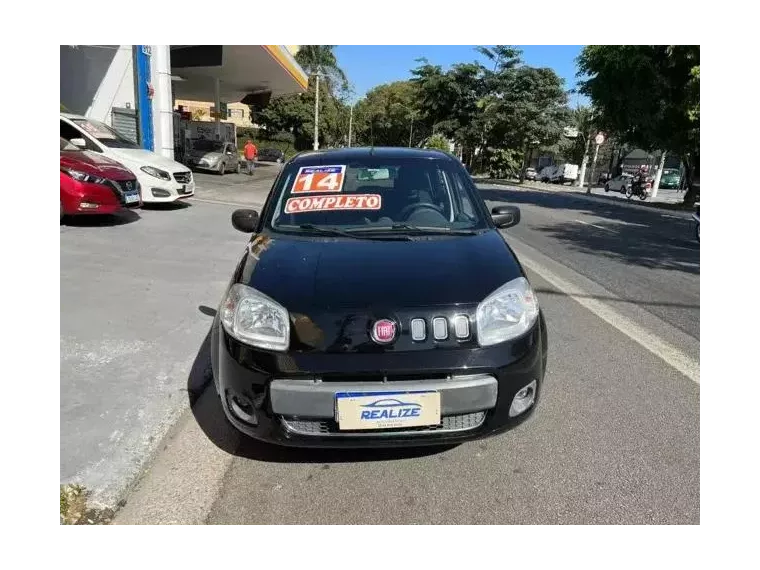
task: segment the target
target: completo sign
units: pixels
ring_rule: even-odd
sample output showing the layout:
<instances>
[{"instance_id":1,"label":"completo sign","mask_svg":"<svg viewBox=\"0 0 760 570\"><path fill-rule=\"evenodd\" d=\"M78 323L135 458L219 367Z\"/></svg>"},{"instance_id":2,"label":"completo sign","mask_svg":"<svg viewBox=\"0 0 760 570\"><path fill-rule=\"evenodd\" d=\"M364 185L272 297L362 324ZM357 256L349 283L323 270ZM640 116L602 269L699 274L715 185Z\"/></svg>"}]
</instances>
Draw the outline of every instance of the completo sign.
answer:
<instances>
[{"instance_id":1,"label":"completo sign","mask_svg":"<svg viewBox=\"0 0 760 570\"><path fill-rule=\"evenodd\" d=\"M376 194L358 194L356 195L322 196L296 197L292 197L287 200L285 207L285 213L290 214L304 212L308 212L332 210L379 210L381 207L381 196Z\"/></svg>"}]
</instances>

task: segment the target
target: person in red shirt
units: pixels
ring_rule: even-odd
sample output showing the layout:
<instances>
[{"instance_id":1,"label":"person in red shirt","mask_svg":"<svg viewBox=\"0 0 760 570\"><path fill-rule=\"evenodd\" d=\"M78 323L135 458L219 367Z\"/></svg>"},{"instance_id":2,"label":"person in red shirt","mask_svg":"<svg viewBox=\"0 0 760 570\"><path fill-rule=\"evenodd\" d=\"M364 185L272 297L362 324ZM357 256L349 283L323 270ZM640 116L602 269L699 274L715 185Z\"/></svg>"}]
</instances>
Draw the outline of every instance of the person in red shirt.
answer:
<instances>
[{"instance_id":1,"label":"person in red shirt","mask_svg":"<svg viewBox=\"0 0 760 570\"><path fill-rule=\"evenodd\" d=\"M244 156L247 163L247 170L249 175L252 175L255 167L255 160L257 153L257 148L253 142L249 139L246 143L244 147Z\"/></svg>"}]
</instances>

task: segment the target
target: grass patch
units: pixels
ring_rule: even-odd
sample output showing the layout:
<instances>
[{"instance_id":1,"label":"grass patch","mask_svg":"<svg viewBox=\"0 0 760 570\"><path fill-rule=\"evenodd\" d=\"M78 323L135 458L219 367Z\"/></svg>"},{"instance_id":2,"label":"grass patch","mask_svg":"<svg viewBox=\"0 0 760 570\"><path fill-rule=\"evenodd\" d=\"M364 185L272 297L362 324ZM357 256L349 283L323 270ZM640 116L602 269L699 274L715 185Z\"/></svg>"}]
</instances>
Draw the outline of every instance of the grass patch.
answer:
<instances>
[{"instance_id":1,"label":"grass patch","mask_svg":"<svg viewBox=\"0 0 760 570\"><path fill-rule=\"evenodd\" d=\"M83 525L106 524L110 523L113 518L114 514L111 509L100 509L88 508L87 504L87 500L89 493L83 486L74 484L68 484L64 485L60 485L60 525Z\"/></svg>"}]
</instances>

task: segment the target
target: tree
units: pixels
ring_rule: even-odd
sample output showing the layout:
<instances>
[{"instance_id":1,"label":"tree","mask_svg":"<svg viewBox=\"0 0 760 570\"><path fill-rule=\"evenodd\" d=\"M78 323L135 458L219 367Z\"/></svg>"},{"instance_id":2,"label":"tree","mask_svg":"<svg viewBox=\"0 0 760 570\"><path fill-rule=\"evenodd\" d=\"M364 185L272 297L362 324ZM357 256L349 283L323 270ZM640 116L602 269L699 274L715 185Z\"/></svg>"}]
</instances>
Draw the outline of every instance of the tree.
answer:
<instances>
[{"instance_id":1,"label":"tree","mask_svg":"<svg viewBox=\"0 0 760 570\"><path fill-rule=\"evenodd\" d=\"M436 133L428 138L425 142L425 148L433 149L437 149L446 152L450 152L450 144L448 139L444 136L438 133Z\"/></svg>"},{"instance_id":2,"label":"tree","mask_svg":"<svg viewBox=\"0 0 760 570\"><path fill-rule=\"evenodd\" d=\"M486 85L483 80L484 67L476 63L462 63L453 65L449 71L443 72L440 66L433 65L424 59L420 59L421 65L412 71L413 77L412 82L417 88L416 102L424 122L462 146L465 163L472 167L476 148L483 146L483 122L482 101L486 93Z\"/></svg>"},{"instance_id":3,"label":"tree","mask_svg":"<svg viewBox=\"0 0 760 570\"><path fill-rule=\"evenodd\" d=\"M348 85L347 77L338 64L337 59L332 50L337 46L331 45L302 45L295 56L296 61L298 62L307 74L312 75L319 73L323 75L327 90L333 94L341 90L347 89Z\"/></svg>"},{"instance_id":4,"label":"tree","mask_svg":"<svg viewBox=\"0 0 760 570\"><path fill-rule=\"evenodd\" d=\"M355 130L358 143L373 146L408 146L411 137L413 147L423 140L425 132L418 121L420 113L415 105L415 85L408 81L399 81L381 85L370 90L357 104L355 110Z\"/></svg>"},{"instance_id":5,"label":"tree","mask_svg":"<svg viewBox=\"0 0 760 570\"><path fill-rule=\"evenodd\" d=\"M648 151L657 150L677 154L685 164L687 191L683 203L692 204L697 196L692 181L699 173L700 148L699 143L699 46L635 46L586 46L578 58L578 76L583 78L580 82L580 92L590 97L597 112L597 121L602 128L618 136L620 140Z\"/></svg>"}]
</instances>

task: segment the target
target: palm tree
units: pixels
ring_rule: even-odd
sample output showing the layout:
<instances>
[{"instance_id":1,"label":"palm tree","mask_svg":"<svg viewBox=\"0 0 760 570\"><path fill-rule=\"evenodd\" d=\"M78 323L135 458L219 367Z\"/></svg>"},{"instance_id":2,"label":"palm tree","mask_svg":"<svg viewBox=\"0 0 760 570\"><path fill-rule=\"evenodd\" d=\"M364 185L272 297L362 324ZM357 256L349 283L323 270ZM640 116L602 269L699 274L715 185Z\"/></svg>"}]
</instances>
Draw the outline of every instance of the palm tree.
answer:
<instances>
[{"instance_id":1,"label":"palm tree","mask_svg":"<svg viewBox=\"0 0 760 570\"><path fill-rule=\"evenodd\" d=\"M302 45L295 56L296 60L308 75L319 73L323 76L331 93L333 93L336 87L343 90L347 89L348 83L347 78L344 72L339 66L333 50L337 46L329 45Z\"/></svg>"}]
</instances>

